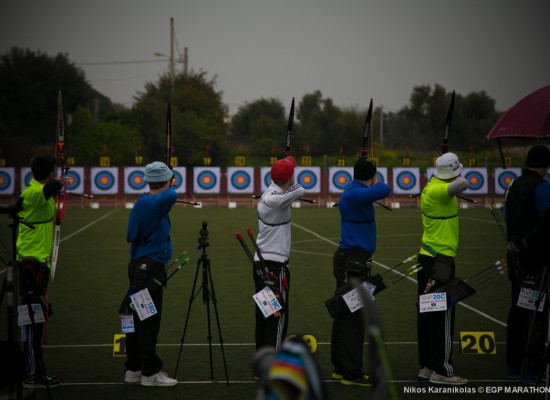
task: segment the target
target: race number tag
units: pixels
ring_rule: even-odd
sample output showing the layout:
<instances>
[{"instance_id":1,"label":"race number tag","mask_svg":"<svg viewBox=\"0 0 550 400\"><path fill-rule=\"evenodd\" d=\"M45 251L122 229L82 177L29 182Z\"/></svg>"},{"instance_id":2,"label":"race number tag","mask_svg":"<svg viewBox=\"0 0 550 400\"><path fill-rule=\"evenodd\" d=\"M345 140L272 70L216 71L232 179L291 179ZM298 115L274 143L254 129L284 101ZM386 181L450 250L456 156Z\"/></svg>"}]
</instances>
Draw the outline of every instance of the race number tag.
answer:
<instances>
[{"instance_id":1,"label":"race number tag","mask_svg":"<svg viewBox=\"0 0 550 400\"><path fill-rule=\"evenodd\" d=\"M447 309L447 304L446 293L427 293L429 294L419 295L419 312L422 313L428 312L443 311Z\"/></svg>"},{"instance_id":2,"label":"race number tag","mask_svg":"<svg viewBox=\"0 0 550 400\"><path fill-rule=\"evenodd\" d=\"M120 315L121 319L121 332L124 333L132 333L135 331L134 327L134 323L133 314L122 314Z\"/></svg>"},{"instance_id":3,"label":"race number tag","mask_svg":"<svg viewBox=\"0 0 550 400\"><path fill-rule=\"evenodd\" d=\"M17 307L18 313L18 326L24 326L32 324L32 322L29 313L28 305L21 305ZM34 313L33 317L34 319L34 323L41 323L45 322L45 319L41 304L32 304L32 309Z\"/></svg>"},{"instance_id":4,"label":"race number tag","mask_svg":"<svg viewBox=\"0 0 550 400\"><path fill-rule=\"evenodd\" d=\"M134 306L134 308L140 319L142 321L156 314L157 314L157 310L147 288L146 288L130 296L130 298Z\"/></svg>"},{"instance_id":5,"label":"race number tag","mask_svg":"<svg viewBox=\"0 0 550 400\"><path fill-rule=\"evenodd\" d=\"M355 288L342 296L351 313L352 313L363 307L363 303L359 291ZM376 288L375 286L367 282L360 283L367 291L370 301L374 300L373 294Z\"/></svg>"},{"instance_id":6,"label":"race number tag","mask_svg":"<svg viewBox=\"0 0 550 400\"><path fill-rule=\"evenodd\" d=\"M522 287L518 299L517 306L530 310L535 310L536 306L536 303L539 298L539 291L525 287ZM537 311L542 312L544 307L545 299L546 294L544 293L541 298L539 306Z\"/></svg>"},{"instance_id":7,"label":"race number tag","mask_svg":"<svg viewBox=\"0 0 550 400\"><path fill-rule=\"evenodd\" d=\"M272 290L266 286L266 287L254 295L252 296L258 307L264 316L266 318L270 316L276 312L282 309L282 307Z\"/></svg>"}]
</instances>

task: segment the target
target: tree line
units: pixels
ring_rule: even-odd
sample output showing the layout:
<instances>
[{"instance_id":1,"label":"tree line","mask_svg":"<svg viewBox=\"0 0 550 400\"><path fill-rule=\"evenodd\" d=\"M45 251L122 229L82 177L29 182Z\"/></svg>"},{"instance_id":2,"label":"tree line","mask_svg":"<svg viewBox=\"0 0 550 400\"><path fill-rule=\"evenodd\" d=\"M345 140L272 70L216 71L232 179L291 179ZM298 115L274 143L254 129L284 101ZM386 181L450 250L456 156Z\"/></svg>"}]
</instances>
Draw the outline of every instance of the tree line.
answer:
<instances>
[{"instance_id":1,"label":"tree line","mask_svg":"<svg viewBox=\"0 0 550 400\"><path fill-rule=\"evenodd\" d=\"M235 155L261 157L282 156L291 97L287 99L263 98L245 102L230 119L221 92L216 89L216 78L209 78L204 71L177 74L173 83L167 74L161 75L156 82L148 82L142 90L136 92L131 109L112 103L110 99L95 90L86 80L84 73L64 53L54 56L15 47L0 57L0 157L7 165L26 166L33 155L42 152L53 154L55 138L57 94L61 89L66 120L66 157L71 157L79 165L97 165L101 156L109 156L112 165L135 165L137 155L143 163L164 158L165 150L166 109L170 101L172 118L172 152L181 165L202 166L206 157L213 165L222 166L233 165ZM445 119L452 95L441 84L414 86L408 105L395 112L375 108L373 115L372 143L378 151L397 151L404 155L410 152L429 152L440 146ZM358 156L367 110L356 107L341 108L317 90L296 100L296 116L294 124L293 154L319 156L325 155ZM495 101L483 91L463 95L456 93L450 148L457 152L480 152L492 147L482 140L500 114L495 108Z\"/></svg>"}]
</instances>

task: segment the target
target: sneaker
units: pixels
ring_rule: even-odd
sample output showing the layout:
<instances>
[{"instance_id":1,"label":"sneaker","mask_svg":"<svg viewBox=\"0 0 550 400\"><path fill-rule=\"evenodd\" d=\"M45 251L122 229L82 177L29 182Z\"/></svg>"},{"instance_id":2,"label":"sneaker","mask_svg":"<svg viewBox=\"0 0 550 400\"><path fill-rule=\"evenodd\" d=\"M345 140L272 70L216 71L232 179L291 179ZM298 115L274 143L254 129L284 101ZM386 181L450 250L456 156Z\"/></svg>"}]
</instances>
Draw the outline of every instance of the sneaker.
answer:
<instances>
[{"instance_id":1,"label":"sneaker","mask_svg":"<svg viewBox=\"0 0 550 400\"><path fill-rule=\"evenodd\" d=\"M141 381L142 376L142 372L141 370L137 371L126 370L125 375L125 382L128 383L140 383Z\"/></svg>"},{"instance_id":2,"label":"sneaker","mask_svg":"<svg viewBox=\"0 0 550 400\"><path fill-rule=\"evenodd\" d=\"M468 383L468 379L459 377L460 376L455 376L449 377L437 374L436 372L432 372L429 382L433 384L444 385L451 385L456 386L465 385Z\"/></svg>"},{"instance_id":3,"label":"sneaker","mask_svg":"<svg viewBox=\"0 0 550 400\"><path fill-rule=\"evenodd\" d=\"M513 380L520 380L521 378L521 369L519 368L508 367L507 366L505 375L506 379Z\"/></svg>"},{"instance_id":4,"label":"sneaker","mask_svg":"<svg viewBox=\"0 0 550 400\"><path fill-rule=\"evenodd\" d=\"M426 382L429 381L431 376L433 372L434 371L426 367L424 367L420 369L418 373L418 381Z\"/></svg>"},{"instance_id":5,"label":"sneaker","mask_svg":"<svg viewBox=\"0 0 550 400\"><path fill-rule=\"evenodd\" d=\"M178 381L169 377L167 373L160 371L150 376L141 375L141 386L172 386L177 385Z\"/></svg>"},{"instance_id":6,"label":"sneaker","mask_svg":"<svg viewBox=\"0 0 550 400\"><path fill-rule=\"evenodd\" d=\"M335 380L341 380L343 379L343 375L341 373L334 371L333 371L331 375L331 378Z\"/></svg>"},{"instance_id":7,"label":"sneaker","mask_svg":"<svg viewBox=\"0 0 550 400\"><path fill-rule=\"evenodd\" d=\"M59 379L55 376L50 374L46 374L47 383L43 376L35 378L28 378L23 381L23 387L27 389L36 388L47 388L47 387L51 388L59 386L61 383Z\"/></svg>"},{"instance_id":8,"label":"sneaker","mask_svg":"<svg viewBox=\"0 0 550 400\"><path fill-rule=\"evenodd\" d=\"M345 385L350 386L371 387L372 386L372 382L370 380L368 375L364 375L363 377L353 378L350 379L344 378L341 379L340 382Z\"/></svg>"}]
</instances>

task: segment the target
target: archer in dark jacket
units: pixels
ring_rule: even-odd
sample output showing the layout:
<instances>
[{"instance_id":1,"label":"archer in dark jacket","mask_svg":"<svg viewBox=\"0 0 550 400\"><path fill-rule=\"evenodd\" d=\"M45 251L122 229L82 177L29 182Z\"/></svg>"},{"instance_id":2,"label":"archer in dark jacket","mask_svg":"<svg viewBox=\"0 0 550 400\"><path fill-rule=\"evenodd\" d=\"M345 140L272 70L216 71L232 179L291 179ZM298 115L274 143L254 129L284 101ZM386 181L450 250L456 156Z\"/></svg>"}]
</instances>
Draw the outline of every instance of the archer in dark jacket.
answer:
<instances>
[{"instance_id":1,"label":"archer in dark jacket","mask_svg":"<svg viewBox=\"0 0 550 400\"><path fill-rule=\"evenodd\" d=\"M542 297L545 293L540 293L539 289L546 286L548 279L548 267L550 263L548 245L550 226L550 184L543 179L550 166L550 149L538 144L529 150L526 161L526 166L521 176L513 181L506 192L505 209L507 235L509 243L507 256L512 289L511 298L512 303L509 312L507 326L506 359L507 366L506 375L507 379L522 379L525 384L536 384L539 369L542 367L548 321L548 300ZM540 307L538 312L533 310L539 305L538 301L530 307L525 303L531 290L539 290Z\"/></svg>"}]
</instances>

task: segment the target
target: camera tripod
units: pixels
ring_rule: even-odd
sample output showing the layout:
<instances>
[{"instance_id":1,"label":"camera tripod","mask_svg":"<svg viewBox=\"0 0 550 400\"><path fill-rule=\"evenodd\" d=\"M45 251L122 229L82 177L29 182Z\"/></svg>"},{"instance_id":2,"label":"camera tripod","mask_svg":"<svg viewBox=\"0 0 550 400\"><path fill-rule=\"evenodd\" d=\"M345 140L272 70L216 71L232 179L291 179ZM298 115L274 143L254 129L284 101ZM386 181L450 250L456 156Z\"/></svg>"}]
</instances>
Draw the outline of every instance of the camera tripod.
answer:
<instances>
[{"instance_id":1,"label":"camera tripod","mask_svg":"<svg viewBox=\"0 0 550 400\"><path fill-rule=\"evenodd\" d=\"M210 379L213 380L212 335L211 324L210 301L211 299L213 304L221 349L224 368L225 373L226 383L229 384L229 382L222 337L216 298L209 259L205 248L209 246L208 239L209 232L207 228L207 222L203 220L198 241L199 244L197 248L202 251L201 257L198 262L191 294L183 333L180 342L180 347L174 377L176 378L178 368L180 360L193 302L202 290L202 295L203 302L206 306L207 316L207 327L208 331L207 336L209 347L210 375ZM202 265L202 281L201 285L197 290L197 278Z\"/></svg>"}]
</instances>

